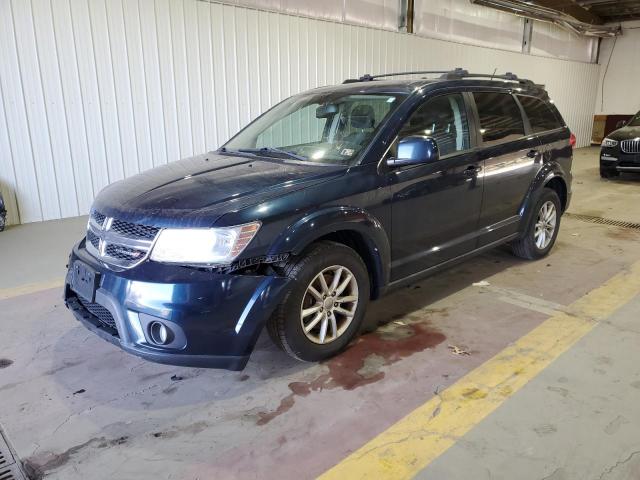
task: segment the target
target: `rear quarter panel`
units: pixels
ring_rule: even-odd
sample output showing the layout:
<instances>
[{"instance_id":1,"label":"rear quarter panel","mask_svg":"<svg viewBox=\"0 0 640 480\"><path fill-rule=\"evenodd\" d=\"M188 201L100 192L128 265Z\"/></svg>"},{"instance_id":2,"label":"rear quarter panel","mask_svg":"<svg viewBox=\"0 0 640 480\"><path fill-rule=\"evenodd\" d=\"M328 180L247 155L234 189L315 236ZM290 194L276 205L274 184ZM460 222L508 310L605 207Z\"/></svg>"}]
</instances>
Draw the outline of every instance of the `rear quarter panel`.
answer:
<instances>
[{"instance_id":1,"label":"rear quarter panel","mask_svg":"<svg viewBox=\"0 0 640 480\"><path fill-rule=\"evenodd\" d=\"M520 225L521 231L525 228L533 212L533 207L536 203L546 184L554 178L560 178L563 182L566 188L567 197L566 198L565 211L569 204L571 196L572 173L571 172L573 152L569 140L570 132L567 126L563 128L543 133L537 136L540 144L540 150L543 156L543 161L542 166L531 184L521 207L520 213L523 218Z\"/></svg>"},{"instance_id":2,"label":"rear quarter panel","mask_svg":"<svg viewBox=\"0 0 640 480\"><path fill-rule=\"evenodd\" d=\"M565 182L568 195L571 195L572 172L573 149L569 143L570 131L568 127L555 130L538 135L538 139L541 146L541 151L544 156L544 163L551 166L555 176L561 176Z\"/></svg>"}]
</instances>

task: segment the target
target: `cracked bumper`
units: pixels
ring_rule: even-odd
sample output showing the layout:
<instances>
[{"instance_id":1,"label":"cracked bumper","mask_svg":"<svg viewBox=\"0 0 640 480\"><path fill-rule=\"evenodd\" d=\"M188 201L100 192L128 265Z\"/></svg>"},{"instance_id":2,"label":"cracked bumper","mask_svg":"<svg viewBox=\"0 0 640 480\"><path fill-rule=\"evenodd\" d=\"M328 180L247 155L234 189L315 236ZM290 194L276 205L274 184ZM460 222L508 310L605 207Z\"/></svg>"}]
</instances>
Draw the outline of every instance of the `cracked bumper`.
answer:
<instances>
[{"instance_id":1,"label":"cracked bumper","mask_svg":"<svg viewBox=\"0 0 640 480\"><path fill-rule=\"evenodd\" d=\"M117 272L107 269L87 253L81 241L72 251L64 292L66 305L84 326L104 339L130 353L154 362L175 365L240 370L244 368L267 319L284 295L289 280L282 277L233 274L218 274L182 267L146 262L133 269ZM94 301L83 300L71 289L72 267L78 259L100 274ZM154 344L149 328L156 320L171 328L171 342L164 347Z\"/></svg>"}]
</instances>

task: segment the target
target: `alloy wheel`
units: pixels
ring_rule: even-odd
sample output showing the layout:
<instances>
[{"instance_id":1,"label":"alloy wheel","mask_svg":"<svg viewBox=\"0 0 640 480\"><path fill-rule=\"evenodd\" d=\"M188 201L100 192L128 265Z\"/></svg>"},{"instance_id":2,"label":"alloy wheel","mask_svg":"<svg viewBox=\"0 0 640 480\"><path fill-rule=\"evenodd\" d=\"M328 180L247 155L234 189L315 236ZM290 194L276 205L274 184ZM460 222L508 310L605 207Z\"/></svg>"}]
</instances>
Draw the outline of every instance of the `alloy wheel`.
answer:
<instances>
[{"instance_id":1,"label":"alloy wheel","mask_svg":"<svg viewBox=\"0 0 640 480\"><path fill-rule=\"evenodd\" d=\"M540 209L534 231L534 239L536 247L540 250L544 250L551 242L556 228L557 220L557 214L555 204L550 201L546 201Z\"/></svg>"},{"instance_id":2,"label":"alloy wheel","mask_svg":"<svg viewBox=\"0 0 640 480\"><path fill-rule=\"evenodd\" d=\"M301 322L304 333L308 339L317 344L326 344L335 341L347 330L354 318L358 303L358 287L355 275L345 266L335 265L326 268L316 275L307 288L303 297L300 313Z\"/></svg>"}]
</instances>

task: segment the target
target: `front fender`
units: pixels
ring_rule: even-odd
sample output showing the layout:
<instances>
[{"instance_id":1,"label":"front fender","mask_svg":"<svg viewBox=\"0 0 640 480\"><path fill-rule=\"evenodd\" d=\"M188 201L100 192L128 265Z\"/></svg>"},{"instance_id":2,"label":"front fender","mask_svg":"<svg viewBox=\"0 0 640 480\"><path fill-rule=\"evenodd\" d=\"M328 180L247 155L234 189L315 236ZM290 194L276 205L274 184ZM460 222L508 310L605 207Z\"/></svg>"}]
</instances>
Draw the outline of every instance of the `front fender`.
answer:
<instances>
[{"instance_id":1,"label":"front fender","mask_svg":"<svg viewBox=\"0 0 640 480\"><path fill-rule=\"evenodd\" d=\"M360 208L354 207L337 206L317 210L309 213L285 229L272 244L269 250L270 255L285 253L299 254L309 245L315 241L327 235L338 232L349 232L356 233L366 247L368 258L363 259L372 272L376 292L374 298L382 291L389 281L390 249L390 241L380 221L368 212Z\"/></svg>"}]
</instances>

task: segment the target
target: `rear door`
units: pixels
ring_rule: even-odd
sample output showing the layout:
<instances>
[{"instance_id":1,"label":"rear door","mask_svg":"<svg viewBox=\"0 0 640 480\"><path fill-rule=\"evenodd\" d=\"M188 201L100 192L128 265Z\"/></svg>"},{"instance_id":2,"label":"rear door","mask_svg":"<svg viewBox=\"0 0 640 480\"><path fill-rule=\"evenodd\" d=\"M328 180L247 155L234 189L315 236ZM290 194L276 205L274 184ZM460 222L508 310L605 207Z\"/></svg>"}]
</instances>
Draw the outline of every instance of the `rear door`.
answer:
<instances>
[{"instance_id":1,"label":"rear door","mask_svg":"<svg viewBox=\"0 0 640 480\"><path fill-rule=\"evenodd\" d=\"M477 158L477 153L472 147L472 139L470 133L470 114L464 95L460 93L450 93L429 98L414 111L399 132L398 139L412 135L420 135L433 138L438 145L440 156L439 160L422 164L397 168L386 173L392 194L392 280L397 280L422 271L474 249L477 243L477 225L482 197L482 161ZM392 147L390 155L394 154Z\"/></svg>"},{"instance_id":2,"label":"rear door","mask_svg":"<svg viewBox=\"0 0 640 480\"><path fill-rule=\"evenodd\" d=\"M520 218L520 210L530 185L542 163L542 157L538 141L534 135L528 135L528 124L520 106L513 95L507 92L495 91L481 91L472 93L477 114L481 144L481 157L484 161L484 191L479 226L483 231L479 241L479 246L485 246L517 232Z\"/></svg>"},{"instance_id":3,"label":"rear door","mask_svg":"<svg viewBox=\"0 0 640 480\"><path fill-rule=\"evenodd\" d=\"M560 114L553 104L548 99L544 99L531 96L517 95L517 98L523 108L525 114L528 119L531 135L536 137L540 145L540 151L545 161L556 162L560 164L564 170L566 176L570 175L573 151L569 141L570 136L570 132Z\"/></svg>"}]
</instances>

